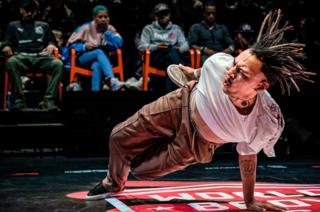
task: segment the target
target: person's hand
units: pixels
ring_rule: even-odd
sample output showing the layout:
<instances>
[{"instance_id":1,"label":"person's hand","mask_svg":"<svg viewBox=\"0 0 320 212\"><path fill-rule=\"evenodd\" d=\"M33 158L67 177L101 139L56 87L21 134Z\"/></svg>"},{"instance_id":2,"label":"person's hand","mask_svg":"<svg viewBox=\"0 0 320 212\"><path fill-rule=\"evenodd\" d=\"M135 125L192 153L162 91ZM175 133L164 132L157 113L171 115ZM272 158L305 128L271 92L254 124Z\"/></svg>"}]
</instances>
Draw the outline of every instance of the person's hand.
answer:
<instances>
[{"instance_id":1,"label":"person's hand","mask_svg":"<svg viewBox=\"0 0 320 212\"><path fill-rule=\"evenodd\" d=\"M85 46L87 50L91 50L95 48L96 48L98 47L94 44L90 43L86 43Z\"/></svg>"},{"instance_id":2,"label":"person's hand","mask_svg":"<svg viewBox=\"0 0 320 212\"><path fill-rule=\"evenodd\" d=\"M285 212L286 210L285 208L277 206L274 205L266 202L263 202L255 200L253 201L252 202L247 204L247 208L248 210L257 211L274 211Z\"/></svg>"},{"instance_id":3,"label":"person's hand","mask_svg":"<svg viewBox=\"0 0 320 212\"><path fill-rule=\"evenodd\" d=\"M54 45L50 44L43 50L43 54L44 52L46 56L47 54L48 56L52 55L53 51L56 49L57 49Z\"/></svg>"},{"instance_id":4,"label":"person's hand","mask_svg":"<svg viewBox=\"0 0 320 212\"><path fill-rule=\"evenodd\" d=\"M160 43L157 45L158 49L161 48L167 48L170 46L168 44L164 43Z\"/></svg>"},{"instance_id":5,"label":"person's hand","mask_svg":"<svg viewBox=\"0 0 320 212\"><path fill-rule=\"evenodd\" d=\"M2 50L2 54L7 58L8 58L13 55L13 54L12 50L10 46L5 46Z\"/></svg>"},{"instance_id":6,"label":"person's hand","mask_svg":"<svg viewBox=\"0 0 320 212\"><path fill-rule=\"evenodd\" d=\"M205 47L203 51L204 54L210 56L214 54L215 53L217 53L212 49L208 49L210 48Z\"/></svg>"},{"instance_id":7,"label":"person's hand","mask_svg":"<svg viewBox=\"0 0 320 212\"><path fill-rule=\"evenodd\" d=\"M194 79L194 69L190 67L182 65L183 64L179 64L179 67L181 71L185 74L189 81Z\"/></svg>"}]
</instances>

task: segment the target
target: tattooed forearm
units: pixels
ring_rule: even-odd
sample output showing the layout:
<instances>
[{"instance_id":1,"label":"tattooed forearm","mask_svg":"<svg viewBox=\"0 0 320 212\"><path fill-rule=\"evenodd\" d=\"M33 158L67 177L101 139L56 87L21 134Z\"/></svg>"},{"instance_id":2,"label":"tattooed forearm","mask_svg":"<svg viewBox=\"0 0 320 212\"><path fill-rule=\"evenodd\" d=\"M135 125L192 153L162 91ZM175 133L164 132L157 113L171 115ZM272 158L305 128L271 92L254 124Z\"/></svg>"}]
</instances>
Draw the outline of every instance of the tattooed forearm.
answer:
<instances>
[{"instance_id":1,"label":"tattooed forearm","mask_svg":"<svg viewBox=\"0 0 320 212\"><path fill-rule=\"evenodd\" d=\"M243 190L244 200L247 205L254 201L254 191L256 176L256 169L257 159L256 155L240 155L239 158L239 163L241 175L242 182L243 186Z\"/></svg>"},{"instance_id":2,"label":"tattooed forearm","mask_svg":"<svg viewBox=\"0 0 320 212\"><path fill-rule=\"evenodd\" d=\"M256 168L255 161L251 160L240 160L241 174L242 172L243 177L248 177L252 176L255 171L255 166Z\"/></svg>"}]
</instances>

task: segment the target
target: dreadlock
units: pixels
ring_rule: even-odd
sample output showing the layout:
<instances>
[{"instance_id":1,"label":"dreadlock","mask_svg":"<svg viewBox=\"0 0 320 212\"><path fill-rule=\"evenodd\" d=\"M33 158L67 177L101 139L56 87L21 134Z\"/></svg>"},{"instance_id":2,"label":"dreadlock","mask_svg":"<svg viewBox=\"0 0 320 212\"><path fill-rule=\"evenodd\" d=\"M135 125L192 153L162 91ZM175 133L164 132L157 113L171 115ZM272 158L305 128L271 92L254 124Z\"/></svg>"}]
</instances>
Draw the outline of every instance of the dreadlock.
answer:
<instances>
[{"instance_id":1,"label":"dreadlock","mask_svg":"<svg viewBox=\"0 0 320 212\"><path fill-rule=\"evenodd\" d=\"M269 12L262 23L256 43L252 46L252 53L263 63L262 67L262 71L266 76L270 84L272 85L279 81L282 94L286 92L290 95L291 84L293 84L297 91L300 91L296 81L301 80L312 82L309 78L310 75L315 75L315 73L306 71L304 66L299 61L306 58L303 49L305 45L300 43L285 43L283 37L285 31L293 29L293 27L286 22L282 27L278 27L282 16L280 8L278 10Z\"/></svg>"}]
</instances>

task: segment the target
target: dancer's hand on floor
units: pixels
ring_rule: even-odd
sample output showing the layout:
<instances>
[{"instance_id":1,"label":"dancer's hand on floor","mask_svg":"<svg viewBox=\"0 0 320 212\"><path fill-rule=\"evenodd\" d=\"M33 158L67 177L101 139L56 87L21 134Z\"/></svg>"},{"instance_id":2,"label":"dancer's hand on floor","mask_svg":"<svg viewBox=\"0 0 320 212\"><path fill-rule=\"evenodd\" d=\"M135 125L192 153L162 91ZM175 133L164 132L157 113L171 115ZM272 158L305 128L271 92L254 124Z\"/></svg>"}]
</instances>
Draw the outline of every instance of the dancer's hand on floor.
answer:
<instances>
[{"instance_id":1,"label":"dancer's hand on floor","mask_svg":"<svg viewBox=\"0 0 320 212\"><path fill-rule=\"evenodd\" d=\"M285 212L286 210L286 208L285 208L271 204L267 202L264 202L255 200L253 201L247 205L247 209L249 210L256 211L274 211Z\"/></svg>"}]
</instances>

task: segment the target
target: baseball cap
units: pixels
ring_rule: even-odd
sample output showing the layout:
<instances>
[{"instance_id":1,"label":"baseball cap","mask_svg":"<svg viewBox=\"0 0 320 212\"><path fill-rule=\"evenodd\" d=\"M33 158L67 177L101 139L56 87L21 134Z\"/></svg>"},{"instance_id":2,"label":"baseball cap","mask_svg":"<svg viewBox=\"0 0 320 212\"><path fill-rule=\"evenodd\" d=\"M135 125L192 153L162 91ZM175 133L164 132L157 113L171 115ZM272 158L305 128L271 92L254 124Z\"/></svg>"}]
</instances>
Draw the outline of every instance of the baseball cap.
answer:
<instances>
[{"instance_id":1,"label":"baseball cap","mask_svg":"<svg viewBox=\"0 0 320 212\"><path fill-rule=\"evenodd\" d=\"M156 5L154 9L154 13L157 14L165 12L170 12L170 9L168 5L163 3L160 3Z\"/></svg>"},{"instance_id":2,"label":"baseball cap","mask_svg":"<svg viewBox=\"0 0 320 212\"><path fill-rule=\"evenodd\" d=\"M250 24L246 23L242 23L244 24L241 24L239 28L239 32L244 33L254 33L255 31Z\"/></svg>"}]
</instances>

